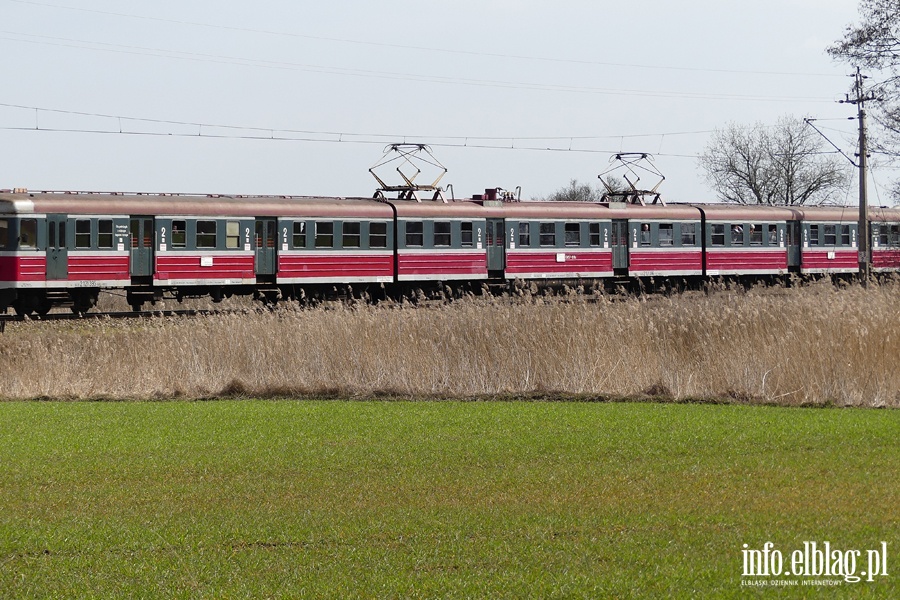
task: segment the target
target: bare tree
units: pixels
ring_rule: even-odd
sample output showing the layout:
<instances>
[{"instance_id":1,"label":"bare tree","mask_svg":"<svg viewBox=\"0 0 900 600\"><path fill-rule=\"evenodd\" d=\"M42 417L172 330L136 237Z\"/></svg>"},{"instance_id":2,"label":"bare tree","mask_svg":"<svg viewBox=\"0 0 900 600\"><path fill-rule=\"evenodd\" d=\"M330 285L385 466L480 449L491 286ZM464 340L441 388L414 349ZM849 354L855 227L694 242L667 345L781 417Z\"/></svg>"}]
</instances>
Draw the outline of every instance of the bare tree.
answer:
<instances>
[{"instance_id":1,"label":"bare tree","mask_svg":"<svg viewBox=\"0 0 900 600\"><path fill-rule=\"evenodd\" d=\"M793 205L821 204L831 202L848 182L846 167L834 156L824 152L821 138L800 119L786 116L779 119L774 126L766 126L760 123L748 127L732 124L714 132L699 162L719 199L726 202L742 204Z\"/></svg>"},{"instance_id":2,"label":"bare tree","mask_svg":"<svg viewBox=\"0 0 900 600\"><path fill-rule=\"evenodd\" d=\"M542 199L547 201L602 202L605 191L585 183L579 183L577 179L571 179L568 186L559 189ZM625 189L625 183L620 179L613 176L608 176L605 180L607 184L615 191L621 191Z\"/></svg>"},{"instance_id":3,"label":"bare tree","mask_svg":"<svg viewBox=\"0 0 900 600\"><path fill-rule=\"evenodd\" d=\"M843 38L826 50L834 58L845 62L852 66L879 72L877 76L867 81L867 91L874 93L881 100L870 105L872 109L871 113L877 125L876 130L870 140L870 148L895 160L900 158L900 3L896 0L860 0L861 23L847 27ZM895 198L900 198L900 185L895 184L892 193Z\"/></svg>"},{"instance_id":4,"label":"bare tree","mask_svg":"<svg viewBox=\"0 0 900 600\"><path fill-rule=\"evenodd\" d=\"M881 72L881 79L871 83L869 89L882 98L882 102L876 103L874 114L877 122L884 130L885 138L872 140L878 149L900 157L900 6L896 0L860 0L861 23L846 28L844 37L826 50L834 58L862 68Z\"/></svg>"},{"instance_id":5,"label":"bare tree","mask_svg":"<svg viewBox=\"0 0 900 600\"><path fill-rule=\"evenodd\" d=\"M838 59L847 61L856 66L879 69L896 67L900 61L900 9L896 0L860 0L860 12L862 19L861 24L848 26L845 31L844 38L828 48L828 53Z\"/></svg>"}]
</instances>

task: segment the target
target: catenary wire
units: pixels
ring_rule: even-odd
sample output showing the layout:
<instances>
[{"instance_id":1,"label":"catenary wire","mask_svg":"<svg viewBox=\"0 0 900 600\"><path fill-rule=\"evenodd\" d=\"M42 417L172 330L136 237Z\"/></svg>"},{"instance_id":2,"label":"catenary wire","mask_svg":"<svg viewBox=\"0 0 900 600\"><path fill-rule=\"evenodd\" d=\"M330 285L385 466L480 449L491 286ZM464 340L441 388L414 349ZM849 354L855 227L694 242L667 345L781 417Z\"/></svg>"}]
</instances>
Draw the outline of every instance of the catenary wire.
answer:
<instances>
[{"instance_id":1,"label":"catenary wire","mask_svg":"<svg viewBox=\"0 0 900 600\"><path fill-rule=\"evenodd\" d=\"M60 109L0 102L0 107L25 110L31 112L43 112L77 116L104 118L114 120L194 127L212 129L240 130L286 134L325 135L351 137L359 136L370 137L380 137L393 139L410 138L432 138L441 139L490 141L501 140L555 140L559 141L632 138L667 136L679 136L707 134L714 130L702 130L631 134L596 135L526 136L484 136L462 135L437 135L386 133L309 130L219 124L195 121L172 120Z\"/></svg>"},{"instance_id":2,"label":"catenary wire","mask_svg":"<svg viewBox=\"0 0 900 600\"><path fill-rule=\"evenodd\" d=\"M360 140L254 135L229 135L202 133L143 132L135 131L121 131L94 129L15 127L3 126L0 130L7 131L92 134L184 138L196 138L244 140L349 144L385 145L385 140ZM601 154L618 154L622 150L601 149L540 147L536 146L516 146L515 141L519 138L494 138L498 139L512 139L513 145L503 145L482 143L450 142L428 142L427 146L449 148L493 149L500 150L563 152ZM697 155L658 153L653 156L697 159ZM417 136L406 136L406 140L426 139Z\"/></svg>"},{"instance_id":3,"label":"catenary wire","mask_svg":"<svg viewBox=\"0 0 900 600\"><path fill-rule=\"evenodd\" d=\"M784 102L789 101L823 103L832 103L833 99L813 97L803 97L727 94L585 87L496 80L486 80L376 71L317 65L184 52L164 49L122 45L22 33L0 30L0 39L15 42L77 49L108 53L144 56L220 64L229 64L247 67L255 67L357 77L494 88L588 94L643 97L679 98L693 100L711 100L769 102ZM19 39L10 35L38 39Z\"/></svg>"},{"instance_id":4,"label":"catenary wire","mask_svg":"<svg viewBox=\"0 0 900 600\"><path fill-rule=\"evenodd\" d=\"M6 0L20 4L125 18L229 31L314 40L350 44L461 55L533 61L646 69L716 73L765 75L794 77L801 76L826 77L844 77L831 73L811 73L753 70L720 69L693 67L653 65L584 60L511 54L412 45L333 37L222 25L117 12L68 6L30 0Z\"/></svg>"}]
</instances>

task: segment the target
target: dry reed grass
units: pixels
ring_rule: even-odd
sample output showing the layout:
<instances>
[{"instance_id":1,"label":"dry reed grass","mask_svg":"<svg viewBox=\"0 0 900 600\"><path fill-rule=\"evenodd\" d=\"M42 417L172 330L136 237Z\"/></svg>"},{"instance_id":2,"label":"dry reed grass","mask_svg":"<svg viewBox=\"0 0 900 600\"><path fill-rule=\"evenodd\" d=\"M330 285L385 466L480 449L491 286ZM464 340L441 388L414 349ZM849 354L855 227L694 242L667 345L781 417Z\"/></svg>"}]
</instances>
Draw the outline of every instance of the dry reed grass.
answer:
<instances>
[{"instance_id":1,"label":"dry reed grass","mask_svg":"<svg viewBox=\"0 0 900 600\"><path fill-rule=\"evenodd\" d=\"M312 310L284 309L202 318L159 318L136 322L107 321L12 324L0 338L0 398L133 398L208 397L216 395L354 397L389 396L425 398L498 397L654 398L814 405L900 406L900 306L897 301L900 284L893 282L867 288L818 284L801 288L620 299L613 297L519 298L471 298L438 308L330 306Z\"/></svg>"}]
</instances>

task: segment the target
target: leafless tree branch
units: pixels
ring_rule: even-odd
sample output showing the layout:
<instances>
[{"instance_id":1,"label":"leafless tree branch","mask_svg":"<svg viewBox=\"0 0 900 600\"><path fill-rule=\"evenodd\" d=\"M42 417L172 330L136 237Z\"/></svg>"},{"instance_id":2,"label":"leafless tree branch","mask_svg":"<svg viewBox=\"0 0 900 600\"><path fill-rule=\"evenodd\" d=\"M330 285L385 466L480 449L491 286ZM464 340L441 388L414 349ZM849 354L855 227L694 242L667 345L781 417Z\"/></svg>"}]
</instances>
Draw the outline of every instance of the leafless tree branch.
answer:
<instances>
[{"instance_id":1,"label":"leafless tree branch","mask_svg":"<svg viewBox=\"0 0 900 600\"><path fill-rule=\"evenodd\" d=\"M782 117L773 127L767 127L760 123L747 127L732 124L714 132L699 162L707 178L720 200L731 203L773 205L806 205L832 202L837 194L847 183L847 175L836 157L823 152L821 141L813 130L809 129L801 119Z\"/></svg>"}]
</instances>

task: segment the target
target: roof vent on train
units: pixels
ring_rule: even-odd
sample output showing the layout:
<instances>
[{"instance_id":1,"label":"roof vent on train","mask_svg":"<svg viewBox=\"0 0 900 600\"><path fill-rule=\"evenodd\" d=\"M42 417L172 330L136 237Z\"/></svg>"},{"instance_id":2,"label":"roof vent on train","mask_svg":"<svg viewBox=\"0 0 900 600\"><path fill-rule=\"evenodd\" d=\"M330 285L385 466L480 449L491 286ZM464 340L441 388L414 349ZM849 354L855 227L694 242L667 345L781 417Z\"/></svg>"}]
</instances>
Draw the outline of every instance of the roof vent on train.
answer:
<instances>
[{"instance_id":1,"label":"roof vent on train","mask_svg":"<svg viewBox=\"0 0 900 600\"><path fill-rule=\"evenodd\" d=\"M438 184L447 172L447 168L439 162L427 145L414 143L397 143L386 146L382 158L368 170L379 184L374 195L374 199L387 200L386 193L397 193L397 200L413 200L421 203L420 193L424 192L433 194L430 200L448 202L443 193L445 189ZM421 176L430 183L423 183L417 180ZM387 166L394 167L395 176ZM385 181L392 180L397 183L390 184ZM448 186L452 198L452 186Z\"/></svg>"},{"instance_id":2,"label":"roof vent on train","mask_svg":"<svg viewBox=\"0 0 900 600\"><path fill-rule=\"evenodd\" d=\"M666 177L654 166L652 154L647 153L621 153L613 155L610 159L610 166L598 175L606 190L601 201L616 204L639 204L643 206L648 203L665 205L658 189ZM644 189L637 187L641 179L639 171L659 179L651 189ZM612 185L619 176L626 182L621 186Z\"/></svg>"}]
</instances>

